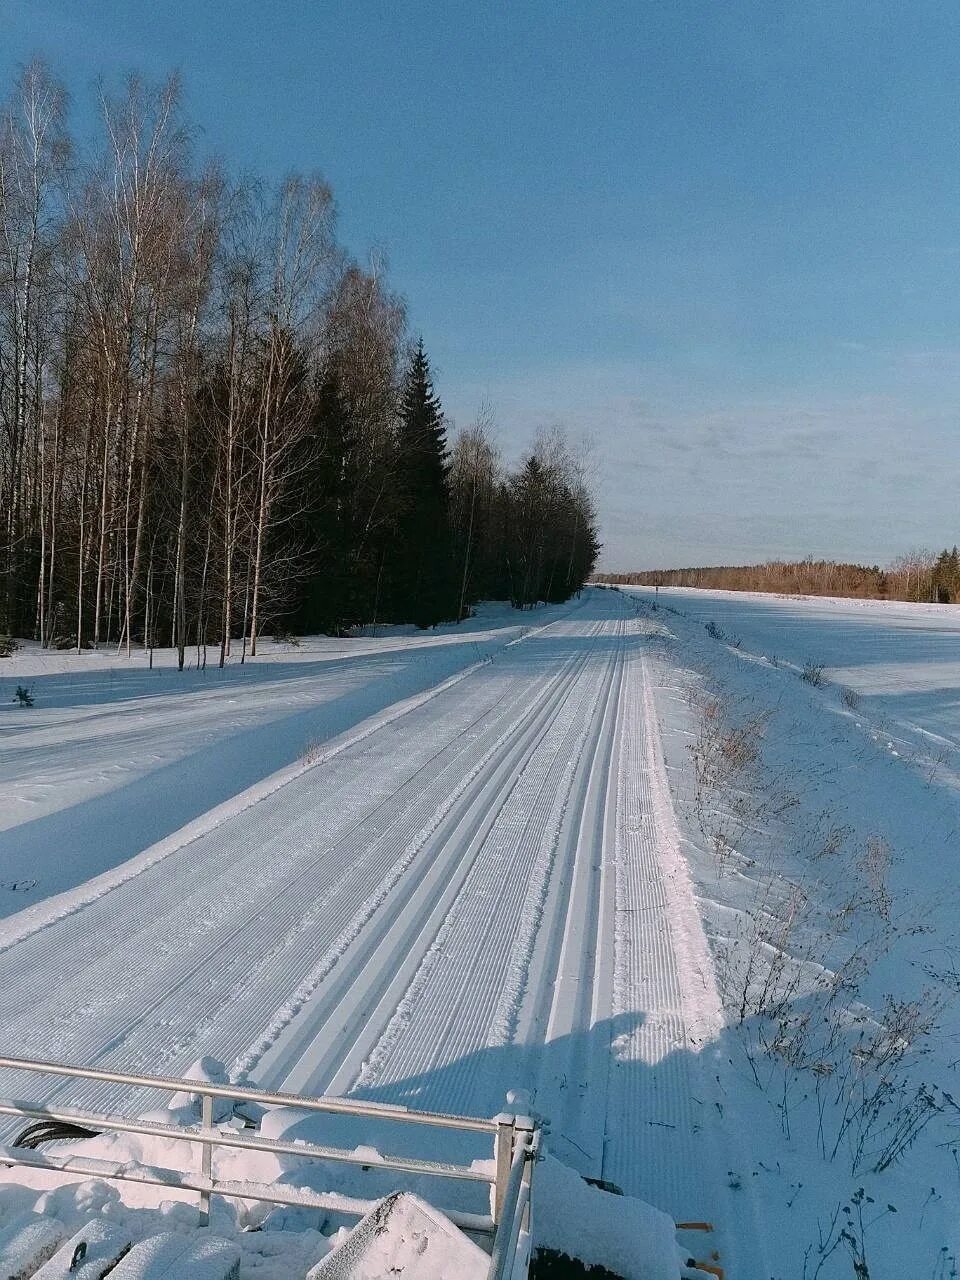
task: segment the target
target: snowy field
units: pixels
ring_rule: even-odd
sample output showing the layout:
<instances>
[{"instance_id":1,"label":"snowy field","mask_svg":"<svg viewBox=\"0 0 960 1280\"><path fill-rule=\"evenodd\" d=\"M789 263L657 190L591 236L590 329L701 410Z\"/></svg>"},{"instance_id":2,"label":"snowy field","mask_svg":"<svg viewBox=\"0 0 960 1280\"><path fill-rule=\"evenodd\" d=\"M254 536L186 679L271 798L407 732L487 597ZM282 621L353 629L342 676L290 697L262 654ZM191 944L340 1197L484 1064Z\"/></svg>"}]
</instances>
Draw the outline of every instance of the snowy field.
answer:
<instances>
[{"instance_id":1,"label":"snowy field","mask_svg":"<svg viewBox=\"0 0 960 1280\"><path fill-rule=\"evenodd\" d=\"M569 607L511 616L496 613L447 636L395 636L313 644L225 672L143 671L143 658L50 657L23 651L3 671L10 688L29 675L36 705L4 709L4 873L7 914L0 939L0 1025L3 1043L19 1054L177 1075L204 1054L227 1064L232 1077L283 1090L342 1093L489 1116L502 1109L507 1088L526 1087L552 1122L551 1148L582 1173L611 1178L633 1193L659 1191L693 1217L702 1203L695 1174L674 1175L695 1160L688 1139L690 1044L716 1032L719 1006L699 997L684 1020L685 994L710 965L682 865L650 704L644 645L651 628L616 594L590 591ZM666 1080L682 1123L654 1158L635 1117ZM76 1105L143 1108L159 1100L126 1098L115 1086L69 1084L55 1096ZM676 950L662 934L668 909L689 946ZM643 953L655 940L659 963L651 971ZM27 1083L8 1079L4 1089L21 1095ZM490 1152L448 1151L466 1160Z\"/></svg>"},{"instance_id":2,"label":"snowy field","mask_svg":"<svg viewBox=\"0 0 960 1280\"><path fill-rule=\"evenodd\" d=\"M776 596L757 593L711 592L684 589L660 590L664 600L683 610L690 620L716 623L748 655L802 669L806 663L824 666L824 677L833 686L850 688L860 696L859 711L893 740L889 749L929 757L960 786L960 606Z\"/></svg>"},{"instance_id":3,"label":"snowy field","mask_svg":"<svg viewBox=\"0 0 960 1280\"><path fill-rule=\"evenodd\" d=\"M509 1088L529 1090L559 1161L685 1219L712 1219L726 1274L746 1280L839 1280L850 1275L947 1280L956 1250L960 1110L951 1102L960 1052L958 892L960 625L957 610L676 592L586 590L579 602L519 615L493 607L462 627L275 646L243 666L176 673L167 654L151 672L142 655L19 653L0 666L0 1051L176 1076L204 1054L225 1064L232 1078L292 1092L348 1094L420 1108L495 1115ZM586 1231L568 1218L576 1197L555 1161L545 1173L539 1238L563 1248ZM613 1217L588 1238L595 1259L640 1280L669 1275L625 1251ZM108 1085L57 1085L60 1103L142 1111L161 1102ZM391 1140L294 1115L273 1118L275 1131L350 1146ZM257 1232L246 1236L243 1277L285 1275ZM443 1153L425 1133L408 1152L468 1160L490 1154L467 1143ZM9 702L18 683L32 686L32 709ZM6 1074L1 1092L21 1096L29 1085ZM805 664L824 667L818 684L801 679ZM386 1192L372 1173L361 1193Z\"/></svg>"},{"instance_id":4,"label":"snowy field","mask_svg":"<svg viewBox=\"0 0 960 1280\"><path fill-rule=\"evenodd\" d=\"M780 597L707 591L636 589L626 593L645 617L659 619L669 634L654 643L662 737L686 854L712 953L727 1026L712 1051L730 1130L744 1138L729 1150L728 1179L756 1228L758 1277L946 1278L957 1275L960 1114L955 1098L960 1047L960 615L958 607Z\"/></svg>"}]
</instances>

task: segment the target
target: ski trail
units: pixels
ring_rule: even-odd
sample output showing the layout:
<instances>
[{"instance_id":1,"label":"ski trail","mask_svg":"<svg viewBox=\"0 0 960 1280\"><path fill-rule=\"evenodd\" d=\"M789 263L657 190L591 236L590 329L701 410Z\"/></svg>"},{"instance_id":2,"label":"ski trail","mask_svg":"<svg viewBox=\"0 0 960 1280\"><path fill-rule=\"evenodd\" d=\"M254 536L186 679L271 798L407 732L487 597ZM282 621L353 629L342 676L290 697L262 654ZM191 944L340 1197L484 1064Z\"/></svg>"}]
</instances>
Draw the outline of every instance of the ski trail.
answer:
<instances>
[{"instance_id":1,"label":"ski trail","mask_svg":"<svg viewBox=\"0 0 960 1280\"><path fill-rule=\"evenodd\" d=\"M719 1106L716 1049L724 1024L713 969L674 818L642 630L626 620L620 595L596 592L590 610L539 629L487 662L362 724L314 765L270 778L236 811L185 829L180 843L84 887L68 911L28 919L0 955L0 1042L25 1055L170 1074L209 1053L266 1086L301 1092L360 1093L417 1107L489 1115L502 1109L506 1088L527 1088L549 1123L553 1151L586 1175L605 1178L683 1218L731 1216ZM50 1095L76 1106L140 1110L159 1101L103 1082L67 1082ZM3 1091L17 1096L26 1082L6 1072Z\"/></svg>"},{"instance_id":2,"label":"ski trail","mask_svg":"<svg viewBox=\"0 0 960 1280\"><path fill-rule=\"evenodd\" d=\"M511 1043L516 1007L525 988L526 971L538 923L543 886L553 869L562 823L580 756L591 734L597 708L611 681L611 662L588 661L544 737L516 777L490 829L474 868L373 1052L354 1077L357 1088L381 1089L431 1074L442 1075L445 1106L484 1111L498 1108L504 1088L517 1081L504 1080L491 1064L507 1061L496 1053L500 1045ZM330 1086L335 1089L346 1087L359 1064L348 1058Z\"/></svg>"},{"instance_id":3,"label":"ski trail","mask_svg":"<svg viewBox=\"0 0 960 1280\"><path fill-rule=\"evenodd\" d=\"M0 1034L23 1054L173 1073L206 1052L278 1084L302 1056L310 1060L320 1020L340 1003L359 996L369 1005L400 952L381 949L395 921L424 921L439 902L454 902L468 864L460 842L484 819L486 790L504 762L534 749L569 698L579 708L596 674L592 650L605 625L601 617L556 622L432 696L366 727L338 751L207 830L189 832L180 847L110 883L90 887L72 912L48 920L0 953ZM62 1092L79 1105L115 1107L122 1092L105 1085L66 1085ZM372 955L380 963L367 988L354 982ZM543 783L551 797L556 770Z\"/></svg>"},{"instance_id":4,"label":"ski trail","mask_svg":"<svg viewBox=\"0 0 960 1280\"><path fill-rule=\"evenodd\" d=\"M1 952L33 934L82 909L194 840L268 797L309 770L318 768L465 680L490 660L488 656L425 691L403 699L376 713L322 748L314 759L286 766L211 809L170 835L119 866L87 881L75 889L57 895L2 920Z\"/></svg>"},{"instance_id":5,"label":"ski trail","mask_svg":"<svg viewBox=\"0 0 960 1280\"><path fill-rule=\"evenodd\" d=\"M536 1107L550 1122L551 1144L559 1156L588 1176L601 1177L606 1103L607 1058L610 1051L612 1003L612 946L614 919L609 888L609 862L612 789L608 785L617 749L617 726L622 697L625 645L621 621L617 660L604 713L598 721L595 743L583 762L584 774L579 787L580 804L571 808L566 874L556 888L552 917L543 937L557 939L540 976L530 983L534 993L540 993L540 1006L525 1034L528 1040L545 1042L537 1064Z\"/></svg>"},{"instance_id":6,"label":"ski trail","mask_svg":"<svg viewBox=\"0 0 960 1280\"><path fill-rule=\"evenodd\" d=\"M489 752L460 796L454 797L428 838L438 870L425 876L402 907L395 899L381 921L376 922L329 983L319 989L299 1020L262 1061L259 1072L272 1080L288 1064L289 1074L279 1076L285 1089L331 1091L331 1073L343 1069L343 1061L364 1052L359 1046L372 1043L394 1011L406 985L429 950L514 783L515 776L541 743L551 722L568 695L573 669L555 684L550 696L535 704L522 730L501 738ZM300 1044L294 1051L292 1037Z\"/></svg>"},{"instance_id":7,"label":"ski trail","mask_svg":"<svg viewBox=\"0 0 960 1280\"><path fill-rule=\"evenodd\" d=\"M630 1192L653 1200L678 1216L701 1217L705 1193L699 1174L704 1159L699 1137L707 1120L697 1056L723 1029L723 1017L709 953L680 846L662 759L656 716L645 659L642 655L628 664L624 685L623 727L616 781L614 1007L622 1026L612 1045L606 1149L603 1176Z\"/></svg>"}]
</instances>

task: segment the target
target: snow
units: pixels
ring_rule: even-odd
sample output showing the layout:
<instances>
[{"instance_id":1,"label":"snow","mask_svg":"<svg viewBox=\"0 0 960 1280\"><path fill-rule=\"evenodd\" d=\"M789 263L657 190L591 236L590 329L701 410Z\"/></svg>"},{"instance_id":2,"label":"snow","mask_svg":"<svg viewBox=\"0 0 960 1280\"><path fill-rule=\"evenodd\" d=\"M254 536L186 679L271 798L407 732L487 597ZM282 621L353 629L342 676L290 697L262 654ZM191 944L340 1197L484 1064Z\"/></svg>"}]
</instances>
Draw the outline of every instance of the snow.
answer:
<instances>
[{"instance_id":1,"label":"snow","mask_svg":"<svg viewBox=\"0 0 960 1280\"><path fill-rule=\"evenodd\" d=\"M228 1085L229 1078L224 1065L209 1055L205 1055L192 1064L181 1073L181 1079L216 1085ZM185 1091L172 1094L169 1106L175 1111L181 1108L188 1108L199 1110L200 1094ZM212 1101L212 1118L215 1123L228 1119L233 1113L233 1106L229 1099L213 1096Z\"/></svg>"},{"instance_id":2,"label":"snow","mask_svg":"<svg viewBox=\"0 0 960 1280\"><path fill-rule=\"evenodd\" d=\"M731 1145L717 1158L756 1245L746 1273L844 1276L862 1263L871 1277L952 1276L957 1254L954 1086L960 1025L955 958L959 944L955 865L960 849L960 665L960 610L952 607L640 589L627 593L663 631L649 658L682 845L726 1006L726 1029L708 1052ZM722 787L698 787L691 753L703 750L709 717L727 731L752 723L757 759L730 771ZM846 1106L867 1095L870 1082L882 1084L878 1105L850 1124L833 1152ZM918 1125L889 1166L878 1170L885 1149L913 1116ZM877 1049L898 1036L883 1073L872 1067ZM754 1013L769 982L767 1007L786 1001L776 1018ZM820 687L800 678L806 663L825 666ZM748 1018L741 1026L737 1004L748 989ZM905 1033L884 1029L895 1009Z\"/></svg>"},{"instance_id":3,"label":"snow","mask_svg":"<svg viewBox=\"0 0 960 1280\"><path fill-rule=\"evenodd\" d=\"M145 653L135 650L129 659L114 650L50 653L29 642L0 664L0 918L120 866L151 846L160 851L192 821L209 824L234 811L243 792L250 801L350 731L418 694L430 696L439 683L482 661L530 630L534 620L558 615L556 606L519 614L502 606L486 606L466 630L446 626L410 635L400 627L377 637L355 639L305 638L297 648L263 641L257 657L218 668L212 650L206 667L177 672L175 650L157 650L151 670ZM31 689L36 704L30 709L14 705L14 689L22 683ZM55 861L46 856L51 847L60 851Z\"/></svg>"},{"instance_id":4,"label":"snow","mask_svg":"<svg viewBox=\"0 0 960 1280\"><path fill-rule=\"evenodd\" d=\"M611 1195L589 1185L570 1168L548 1154L535 1171L534 1229L538 1240L571 1257L589 1258L592 1264L602 1266L628 1280L670 1280L677 1276L681 1259L673 1219L661 1211L633 1197Z\"/></svg>"},{"instance_id":5,"label":"snow","mask_svg":"<svg viewBox=\"0 0 960 1280\"><path fill-rule=\"evenodd\" d=\"M762 1280L820 1269L820 1280L842 1280L852 1264L847 1240L824 1258L817 1243L850 1218L869 1254L871 1276L947 1276L956 1249L953 1081L960 1033L956 864L960 818L960 611L934 607L786 600L707 593L590 590L570 605L517 615L495 608L457 628L271 646L243 667L176 674L166 653L150 673L142 656L19 653L0 664L0 683L35 682L34 708L0 707L0 1050L117 1069L233 1082L489 1117L503 1110L508 1090L546 1120L548 1158L534 1172L533 1240L645 1280L679 1274L672 1220L713 1222L710 1236L684 1235L683 1256L718 1256L727 1273ZM360 1152L364 1165L215 1151L215 1174L251 1194L214 1204L213 1232L241 1247L241 1278L305 1274L355 1222L343 1203L373 1202L399 1189L382 1153L490 1167L488 1136L284 1108L262 1116L262 1133ZM900 1100L913 1106L920 1083L937 1090L936 1114L888 1169L876 1174L874 1150L823 1152L845 1103L823 1103L823 1081L881 1043L892 1000L938 1011L910 1054L893 1053ZM18 1170L0 1175L0 1193L75 1230L92 1211L112 1223L196 1233L196 1195L138 1185L57 1184L56 1174ZM195 1121L196 1098L4 1072L0 1092L82 1107ZM793 1052L831 982L865 962L831 1007L833 1035L821 1074L784 1067L790 1037L759 1051L776 1020L738 1016L736 994L781 990ZM126 1136L77 1145L86 1157L186 1169L196 1157L187 1144ZM439 1210L488 1213L488 1187L413 1174L401 1188ZM276 1180L302 1203L287 1209L256 1204L255 1183ZM308 1191L343 1197L336 1212L310 1207ZM826 667L821 688L799 679L806 662ZM616 1184L623 1197L589 1187L584 1176Z\"/></svg>"},{"instance_id":6,"label":"snow","mask_svg":"<svg viewBox=\"0 0 960 1280\"><path fill-rule=\"evenodd\" d=\"M127 1233L100 1220L95 1219L77 1232L59 1248L56 1254L36 1272L32 1280L102 1280L102 1276L129 1251L132 1242Z\"/></svg>"},{"instance_id":7,"label":"snow","mask_svg":"<svg viewBox=\"0 0 960 1280\"><path fill-rule=\"evenodd\" d=\"M54 1254L63 1239L64 1233L60 1225L31 1213L25 1213L15 1217L0 1229L0 1277L4 1280L26 1280L42 1264Z\"/></svg>"},{"instance_id":8,"label":"snow","mask_svg":"<svg viewBox=\"0 0 960 1280\"><path fill-rule=\"evenodd\" d=\"M774 596L760 593L702 592L689 589L661 589L659 598L683 610L689 622L714 622L733 638L740 638L743 656L799 672L807 662L824 665L824 676L836 697L841 689L851 689L860 697L856 718L864 719L873 738L890 750L926 761L960 790L960 606L827 598Z\"/></svg>"},{"instance_id":9,"label":"snow","mask_svg":"<svg viewBox=\"0 0 960 1280\"><path fill-rule=\"evenodd\" d=\"M223 1148L214 1153L214 1173L219 1181L249 1192L247 1200L214 1200L214 1258L233 1257L227 1246L240 1252L240 1275L272 1280L317 1265L310 1275L369 1280L406 1273L423 1280L485 1276L490 1260L426 1198L437 1199L436 1179L414 1179L418 1194L383 1191L398 1175L374 1169L383 1157L376 1147L362 1144L351 1154L368 1160L373 1169ZM534 1167L534 1242L574 1256L584 1256L630 1280L678 1280L681 1255L672 1218L633 1197L607 1194L588 1184L573 1170L548 1154ZM73 1180L70 1174L20 1172L18 1183L0 1187L0 1216L11 1195L21 1213L16 1223L49 1223L51 1250L81 1222L90 1236L89 1215L93 1212L102 1253L120 1238L131 1243L148 1236L150 1243L131 1254L134 1263L158 1267L197 1243L197 1210L190 1193L126 1183ZM75 1144L77 1160L189 1172L194 1161L189 1144L154 1136L107 1134ZM345 1205L351 1198L385 1197L358 1225L352 1214L305 1208L271 1209L257 1201L257 1188L264 1182L282 1182L291 1193L337 1189ZM317 1138L325 1117L288 1108L268 1110L259 1131L264 1138ZM495 1166L491 1160L473 1162L473 1168L491 1175ZM172 1110L145 1118L170 1124L176 1117ZM50 1189L30 1192L24 1179L46 1183ZM452 1209L457 1196L445 1189L441 1203ZM380 1126L379 1137L387 1138L387 1125Z\"/></svg>"},{"instance_id":10,"label":"snow","mask_svg":"<svg viewBox=\"0 0 960 1280\"><path fill-rule=\"evenodd\" d=\"M307 1280L387 1280L405 1276L413 1280L445 1280L455 1276L460 1280L485 1280L490 1262L489 1256L427 1203L408 1193L395 1193L383 1199L330 1254L308 1273Z\"/></svg>"},{"instance_id":11,"label":"snow","mask_svg":"<svg viewBox=\"0 0 960 1280\"><path fill-rule=\"evenodd\" d=\"M110 1273L117 1280L164 1280L172 1274L181 1274L193 1280L237 1280L241 1254L238 1246L227 1241L203 1239L199 1240L168 1232L137 1243Z\"/></svg>"},{"instance_id":12,"label":"snow","mask_svg":"<svg viewBox=\"0 0 960 1280\"><path fill-rule=\"evenodd\" d=\"M224 1260L228 1266L237 1258L240 1276L266 1280L286 1280L305 1273L330 1251L335 1239L301 1220L292 1231L279 1220L258 1230L246 1230L247 1218L226 1202L215 1202L210 1230L199 1228L197 1206L174 1193L99 1180L71 1181L61 1175L21 1172L21 1181L0 1186L0 1222L6 1209L21 1206L57 1236L46 1257L66 1235L120 1241L134 1245L147 1240L154 1242L134 1255L133 1262L154 1267L145 1274L171 1274L172 1258L199 1247L207 1252L212 1280L221 1280ZM58 1267L59 1253L40 1274L39 1280L65 1275ZM87 1249L91 1262L110 1249L106 1243ZM142 1280L144 1275L131 1264L128 1271L110 1274L133 1274ZM161 1256L150 1263L151 1252L162 1247ZM193 1277L201 1273L183 1266L183 1274ZM83 1276L83 1269L69 1274Z\"/></svg>"}]
</instances>

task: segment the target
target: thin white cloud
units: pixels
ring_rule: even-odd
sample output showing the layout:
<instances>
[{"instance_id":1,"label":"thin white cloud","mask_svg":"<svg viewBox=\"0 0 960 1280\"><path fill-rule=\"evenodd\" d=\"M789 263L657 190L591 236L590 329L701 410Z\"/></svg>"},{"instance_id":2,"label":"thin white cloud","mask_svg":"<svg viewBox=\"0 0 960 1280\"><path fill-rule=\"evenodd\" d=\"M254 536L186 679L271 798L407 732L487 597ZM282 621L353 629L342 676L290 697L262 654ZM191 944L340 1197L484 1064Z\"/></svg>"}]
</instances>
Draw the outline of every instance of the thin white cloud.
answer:
<instances>
[{"instance_id":1,"label":"thin white cloud","mask_svg":"<svg viewBox=\"0 0 960 1280\"><path fill-rule=\"evenodd\" d=\"M498 416L506 455L516 455L541 423L562 420L571 433L584 432L596 439L600 473L599 498L605 566L620 568L734 562L772 557L833 556L884 564L909 544L950 544L959 536L954 474L942 459L956 456L956 415L946 408L919 409L895 395L728 397L710 407L652 372L650 396L602 394L625 375L622 366L559 371L555 377L511 381L484 389Z\"/></svg>"}]
</instances>

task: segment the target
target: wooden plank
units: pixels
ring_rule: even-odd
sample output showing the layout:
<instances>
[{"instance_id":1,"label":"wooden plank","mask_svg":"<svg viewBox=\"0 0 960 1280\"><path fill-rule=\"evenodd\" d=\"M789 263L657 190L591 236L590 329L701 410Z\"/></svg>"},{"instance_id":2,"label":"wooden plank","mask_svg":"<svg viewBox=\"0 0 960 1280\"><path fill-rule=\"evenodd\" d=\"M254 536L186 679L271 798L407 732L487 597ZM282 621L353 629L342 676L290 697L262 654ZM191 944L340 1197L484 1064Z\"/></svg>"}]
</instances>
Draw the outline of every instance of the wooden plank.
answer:
<instances>
[{"instance_id":1,"label":"wooden plank","mask_svg":"<svg viewBox=\"0 0 960 1280\"><path fill-rule=\"evenodd\" d=\"M83 1227L46 1262L31 1280L101 1280L131 1248L132 1240L129 1234L118 1227L100 1220L95 1220Z\"/></svg>"},{"instance_id":2,"label":"wooden plank","mask_svg":"<svg viewBox=\"0 0 960 1280\"><path fill-rule=\"evenodd\" d=\"M225 1240L165 1233L147 1239L134 1246L110 1274L109 1280L169 1280L173 1275L179 1280L238 1280L241 1253L238 1246Z\"/></svg>"},{"instance_id":3,"label":"wooden plank","mask_svg":"<svg viewBox=\"0 0 960 1280\"><path fill-rule=\"evenodd\" d=\"M12 1218L0 1231L0 1280L26 1280L57 1251L66 1233L60 1222L31 1213L24 1213Z\"/></svg>"}]
</instances>

